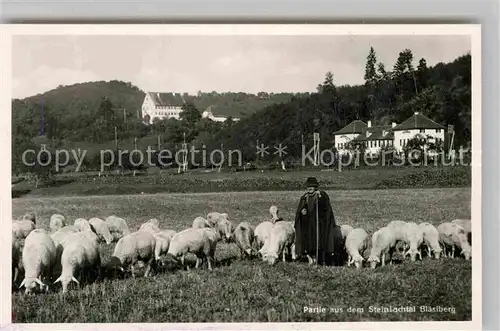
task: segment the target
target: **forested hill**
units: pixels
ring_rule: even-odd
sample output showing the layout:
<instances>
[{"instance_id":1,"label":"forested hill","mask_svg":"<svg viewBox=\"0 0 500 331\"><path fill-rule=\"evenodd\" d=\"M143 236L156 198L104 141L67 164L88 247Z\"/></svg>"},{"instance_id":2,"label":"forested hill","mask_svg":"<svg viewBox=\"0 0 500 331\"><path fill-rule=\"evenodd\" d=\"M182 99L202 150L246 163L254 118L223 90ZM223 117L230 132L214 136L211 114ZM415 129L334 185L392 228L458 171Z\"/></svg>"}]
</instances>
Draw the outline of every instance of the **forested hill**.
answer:
<instances>
[{"instance_id":1,"label":"forested hill","mask_svg":"<svg viewBox=\"0 0 500 331\"><path fill-rule=\"evenodd\" d=\"M377 61L376 51L372 47L368 53L365 69L365 84L356 86L336 86L334 73L328 72L314 93L288 93L276 94L261 92L256 95L244 93L200 93L189 98L195 105L187 104L180 120L157 120L147 126L137 115L144 98L144 92L131 84L117 81L84 83L66 86L44 93L44 123L42 132L41 103L41 94L22 100L13 100L12 134L13 138L13 162L19 161L23 150L32 145L34 138L43 134L57 146L63 146L74 142L114 145L114 128L118 128L118 140L155 138L160 134L162 142L175 144L183 141L185 133L188 142L213 148L221 147L242 150L245 160L251 161L256 159L255 146L257 141L270 146L281 143L287 145L287 157L296 158L301 155L300 145L303 138L310 142L313 132L320 132L322 149L331 148L334 140L333 133L355 119L371 120L374 125L395 122L400 123L418 111L442 125L455 125L457 147L471 141L471 56L466 54L449 63L428 66L425 59L414 60L412 50L406 49L400 52L397 61L390 68ZM212 104L221 107L239 117L242 113L247 114L240 122L215 123L201 118L201 112Z\"/></svg>"},{"instance_id":2,"label":"forested hill","mask_svg":"<svg viewBox=\"0 0 500 331\"><path fill-rule=\"evenodd\" d=\"M385 66L377 61L375 50L371 49L366 64L365 84L358 86L335 86L333 73L327 73L324 82L317 87L318 92L308 96L295 96L289 103L273 105L223 130L217 132L213 139L212 146L223 144L229 148L240 148L249 159L255 158L255 146L257 141L272 146L281 143L288 146L288 157L297 157L301 155L301 141L304 137L308 145L312 145L312 132L320 132L322 148L331 148L334 140L333 133L355 119L366 121L371 120L374 125L395 122L400 123L418 111L442 125L454 125L456 133L455 140L456 146L469 144L471 137L471 56L466 54L447 64L440 63L432 67L427 66L425 59L414 60L411 50L404 50L399 53L399 58L391 70L386 70Z\"/></svg>"}]
</instances>

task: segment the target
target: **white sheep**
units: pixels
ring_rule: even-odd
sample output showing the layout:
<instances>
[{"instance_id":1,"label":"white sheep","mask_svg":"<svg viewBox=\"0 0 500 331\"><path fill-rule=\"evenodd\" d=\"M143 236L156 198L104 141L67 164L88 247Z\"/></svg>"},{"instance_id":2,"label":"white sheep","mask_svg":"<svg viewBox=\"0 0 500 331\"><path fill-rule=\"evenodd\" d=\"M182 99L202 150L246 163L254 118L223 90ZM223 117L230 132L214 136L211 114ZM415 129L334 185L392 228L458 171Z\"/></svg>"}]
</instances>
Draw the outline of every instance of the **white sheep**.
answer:
<instances>
[{"instance_id":1,"label":"white sheep","mask_svg":"<svg viewBox=\"0 0 500 331\"><path fill-rule=\"evenodd\" d=\"M160 259L160 256L165 254L168 253L170 242L172 238L172 236L159 232L152 235L155 237L156 244L155 242L155 258L158 263Z\"/></svg>"},{"instance_id":2,"label":"white sheep","mask_svg":"<svg viewBox=\"0 0 500 331\"><path fill-rule=\"evenodd\" d=\"M51 275L52 269L56 262L56 247L51 237L43 230L33 230L26 238L22 254L22 260L25 276L19 288L26 287L25 293L30 293L37 288L38 284L42 290L48 291L48 286L43 282L49 279Z\"/></svg>"},{"instance_id":3,"label":"white sheep","mask_svg":"<svg viewBox=\"0 0 500 331\"><path fill-rule=\"evenodd\" d=\"M220 219L228 219L228 213L211 212L207 214L207 218L206 218L209 223L211 227L215 227L217 223Z\"/></svg>"},{"instance_id":4,"label":"white sheep","mask_svg":"<svg viewBox=\"0 0 500 331\"><path fill-rule=\"evenodd\" d=\"M451 223L460 226L465 230L469 244L472 245L472 229L471 220L469 219L456 219L451 222Z\"/></svg>"},{"instance_id":5,"label":"white sheep","mask_svg":"<svg viewBox=\"0 0 500 331\"><path fill-rule=\"evenodd\" d=\"M264 221L261 223L256 227L254 232L255 238L254 242L257 249L257 250L261 250L270 237L271 232L274 225L272 222L268 221Z\"/></svg>"},{"instance_id":6,"label":"white sheep","mask_svg":"<svg viewBox=\"0 0 500 331\"><path fill-rule=\"evenodd\" d=\"M25 239L36 227L35 228L35 223L29 220L17 220L19 221L14 221L12 224L12 232L13 238L18 239Z\"/></svg>"},{"instance_id":7,"label":"white sheep","mask_svg":"<svg viewBox=\"0 0 500 331\"><path fill-rule=\"evenodd\" d=\"M233 233L233 239L236 244L240 249L241 257L242 259L245 255L251 257L253 254L254 250L252 249L253 245L254 237L254 228L247 222L241 222L235 229Z\"/></svg>"},{"instance_id":8,"label":"white sheep","mask_svg":"<svg viewBox=\"0 0 500 331\"><path fill-rule=\"evenodd\" d=\"M371 250L370 255L367 261L370 262L371 268L373 269L376 267L377 263L381 263L382 266L385 266L386 255L389 255L391 265L392 263L392 254L395 248L396 244L396 239L394 229L389 227L384 227L376 231L372 236L372 246Z\"/></svg>"},{"instance_id":9,"label":"white sheep","mask_svg":"<svg viewBox=\"0 0 500 331\"><path fill-rule=\"evenodd\" d=\"M214 228L219 231L220 237L220 238L224 238L226 242L230 242L232 238L233 227L231 222L226 218L220 218L217 222L215 227Z\"/></svg>"},{"instance_id":10,"label":"white sheep","mask_svg":"<svg viewBox=\"0 0 500 331\"><path fill-rule=\"evenodd\" d=\"M273 205L272 205L269 210L269 212L271 216L271 222L274 223L279 220L279 216L278 215L279 211L277 206Z\"/></svg>"},{"instance_id":11,"label":"white sheep","mask_svg":"<svg viewBox=\"0 0 500 331\"><path fill-rule=\"evenodd\" d=\"M169 229L165 230L159 230L161 231L157 233L159 234L170 237L170 240L177 232L173 230L168 230Z\"/></svg>"},{"instance_id":12,"label":"white sheep","mask_svg":"<svg viewBox=\"0 0 500 331\"><path fill-rule=\"evenodd\" d=\"M350 231L347 236L345 240L345 247L349 257L348 264L349 267L353 262L356 268L361 268L364 260L363 255L368 246L369 242L369 237L367 233L363 228L357 228Z\"/></svg>"},{"instance_id":13,"label":"white sheep","mask_svg":"<svg viewBox=\"0 0 500 331\"><path fill-rule=\"evenodd\" d=\"M468 260L471 258L471 247L469 243L468 243L466 230L460 226L449 222L441 223L437 228L439 235L439 243L444 247L445 256L450 257L454 257L455 253L455 248L461 249L461 254L464 255L465 259Z\"/></svg>"},{"instance_id":14,"label":"white sheep","mask_svg":"<svg viewBox=\"0 0 500 331\"><path fill-rule=\"evenodd\" d=\"M423 238L424 242L427 247L428 256L430 256L433 251L435 259L439 259L441 254L442 250L439 244L439 233L435 226L427 222L418 224L423 234Z\"/></svg>"},{"instance_id":15,"label":"white sheep","mask_svg":"<svg viewBox=\"0 0 500 331\"><path fill-rule=\"evenodd\" d=\"M113 238L106 222L101 219L94 217L89 220L89 222L94 228L97 234L100 238L100 240L105 242L109 245L113 242Z\"/></svg>"},{"instance_id":16,"label":"white sheep","mask_svg":"<svg viewBox=\"0 0 500 331\"><path fill-rule=\"evenodd\" d=\"M27 220L32 221L35 225L36 223L36 214L33 212L29 212L27 213L23 216L22 220Z\"/></svg>"},{"instance_id":17,"label":"white sheep","mask_svg":"<svg viewBox=\"0 0 500 331\"><path fill-rule=\"evenodd\" d=\"M150 233L146 231L137 231L125 236L119 240L115 247L114 252L107 267L113 268L117 268L124 272L126 267L130 266L131 268L132 275L135 279L135 264L140 261L144 262L147 266L144 276L149 277L151 270L156 268L155 250L156 244L155 237Z\"/></svg>"},{"instance_id":18,"label":"white sheep","mask_svg":"<svg viewBox=\"0 0 500 331\"><path fill-rule=\"evenodd\" d=\"M205 217L200 217L200 216L194 219L192 226L194 228L201 228L210 227L209 221L204 218Z\"/></svg>"},{"instance_id":19,"label":"white sheep","mask_svg":"<svg viewBox=\"0 0 500 331\"><path fill-rule=\"evenodd\" d=\"M217 231L210 227L209 228L197 229L190 228L182 231L172 237L167 255L171 257L176 261L181 257L181 263L184 267L185 261L185 255L188 253L192 253L196 255L197 259L197 267L204 258L207 258L209 270L212 270L212 262L215 251L215 246L220 237Z\"/></svg>"},{"instance_id":20,"label":"white sheep","mask_svg":"<svg viewBox=\"0 0 500 331\"><path fill-rule=\"evenodd\" d=\"M409 249L407 251L403 256L409 255L412 262L416 261L417 253L419 256L421 260L422 258L420 246L424 243L424 238L422 230L417 224L413 222L409 222L406 226L406 240L409 245Z\"/></svg>"},{"instance_id":21,"label":"white sheep","mask_svg":"<svg viewBox=\"0 0 500 331\"><path fill-rule=\"evenodd\" d=\"M158 225L159 224L158 220L154 219L152 219L146 222L141 225L138 231L145 231L150 233L154 235L154 234L159 232L161 231Z\"/></svg>"},{"instance_id":22,"label":"white sheep","mask_svg":"<svg viewBox=\"0 0 500 331\"><path fill-rule=\"evenodd\" d=\"M345 241L350 232L353 230L353 227L349 225L345 224L344 224L340 226L342 237L344 241Z\"/></svg>"},{"instance_id":23,"label":"white sheep","mask_svg":"<svg viewBox=\"0 0 500 331\"><path fill-rule=\"evenodd\" d=\"M89 221L83 218L79 218L77 219L76 219L73 226L79 230L80 231L84 231L91 230L91 226L89 222Z\"/></svg>"},{"instance_id":24,"label":"white sheep","mask_svg":"<svg viewBox=\"0 0 500 331\"><path fill-rule=\"evenodd\" d=\"M51 231L51 232L55 232L61 228L69 224L66 223L66 219L63 215L57 214L53 214L50 219L50 222L49 227Z\"/></svg>"},{"instance_id":25,"label":"white sheep","mask_svg":"<svg viewBox=\"0 0 500 331\"><path fill-rule=\"evenodd\" d=\"M64 226L55 232L51 234L51 237L57 247L66 237L72 234L80 232L80 230L75 226Z\"/></svg>"},{"instance_id":26,"label":"white sheep","mask_svg":"<svg viewBox=\"0 0 500 331\"><path fill-rule=\"evenodd\" d=\"M108 227L109 230L113 237L113 241L117 241L124 236L125 236L131 233L131 231L126 221L122 218L118 217L114 215L111 215L105 219L105 222Z\"/></svg>"},{"instance_id":27,"label":"white sheep","mask_svg":"<svg viewBox=\"0 0 500 331\"><path fill-rule=\"evenodd\" d=\"M94 270L100 273L101 261L98 246L98 237L94 232L90 230L76 233L67 237L61 245L64 246L61 258L62 269L61 274L54 283L61 282L63 287L63 293L66 293L69 283L73 281L78 284L80 284L78 280L74 277L77 273L88 276Z\"/></svg>"},{"instance_id":28,"label":"white sheep","mask_svg":"<svg viewBox=\"0 0 500 331\"><path fill-rule=\"evenodd\" d=\"M401 241L403 245L403 249L405 250L409 248L409 239L407 238L408 230L408 223L403 221L398 220L394 220L387 224L386 228L387 227L392 229L393 235L395 237L396 241Z\"/></svg>"},{"instance_id":29,"label":"white sheep","mask_svg":"<svg viewBox=\"0 0 500 331\"><path fill-rule=\"evenodd\" d=\"M274 265L279 257L282 256L283 262L285 262L287 253L292 253L292 259L295 260L296 259L295 250L294 243L295 245L295 230L292 222L280 221L275 223L273 227L268 241L268 245L266 245L262 248L267 247L261 252L264 261L267 261L270 265Z\"/></svg>"}]
</instances>

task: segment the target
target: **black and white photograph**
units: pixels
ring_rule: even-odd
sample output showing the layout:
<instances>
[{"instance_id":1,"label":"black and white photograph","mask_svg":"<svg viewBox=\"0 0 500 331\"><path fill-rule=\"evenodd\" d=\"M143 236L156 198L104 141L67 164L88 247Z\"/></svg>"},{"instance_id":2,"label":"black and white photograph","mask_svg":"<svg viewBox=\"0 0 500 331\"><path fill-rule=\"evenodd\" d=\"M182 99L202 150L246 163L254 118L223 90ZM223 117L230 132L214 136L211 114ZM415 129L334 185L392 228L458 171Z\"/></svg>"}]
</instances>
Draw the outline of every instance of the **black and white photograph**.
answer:
<instances>
[{"instance_id":1,"label":"black and white photograph","mask_svg":"<svg viewBox=\"0 0 500 331\"><path fill-rule=\"evenodd\" d=\"M314 321L325 327L374 328L368 324L348 322L411 322L416 329L429 327L418 322L433 322L434 328L445 328L450 321L455 329L471 329L479 325L481 314L481 80L481 38L479 25L138 25L41 25L5 27L1 54L10 54L2 78L2 101L12 110L3 121L11 121L10 141L12 210L1 211L5 229L12 227L12 255L5 254L12 266L10 296L13 323L176 323L281 323L305 325Z\"/></svg>"}]
</instances>

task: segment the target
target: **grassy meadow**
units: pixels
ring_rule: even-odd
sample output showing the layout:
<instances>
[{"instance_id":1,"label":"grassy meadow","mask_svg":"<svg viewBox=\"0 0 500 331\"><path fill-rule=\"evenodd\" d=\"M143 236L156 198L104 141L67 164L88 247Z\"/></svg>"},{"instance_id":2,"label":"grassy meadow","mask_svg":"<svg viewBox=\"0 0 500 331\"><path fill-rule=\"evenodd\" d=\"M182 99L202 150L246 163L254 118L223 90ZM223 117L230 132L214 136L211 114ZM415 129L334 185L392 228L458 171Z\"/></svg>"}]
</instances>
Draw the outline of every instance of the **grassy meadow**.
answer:
<instances>
[{"instance_id":1,"label":"grassy meadow","mask_svg":"<svg viewBox=\"0 0 500 331\"><path fill-rule=\"evenodd\" d=\"M79 288L73 283L69 293L63 296L60 287L53 287L50 293L28 296L13 290L13 322L21 323L154 322L254 322L346 321L433 320L471 320L471 262L459 258L408 262L372 269L362 268L310 266L301 262L279 262L272 267L259 260L240 260L238 248L232 243L221 243L217 246L216 265L213 272L208 271L205 264L198 270L164 270L149 278L108 279ZM245 220L255 225L268 218L269 205L279 205L281 217L292 220L301 192L296 191L262 192L180 193L90 196L25 197L13 200L13 219L33 210L38 214L37 226L48 229L49 217L56 212L65 215L71 222L78 217L106 217L113 214L126 219L132 231L137 230L141 223L151 218L159 218L161 227L179 231L190 226L195 216L203 216L212 211L227 212L234 226ZM393 219L437 224L461 217L470 218L470 188L436 188L432 189L349 190L328 190L338 224L349 224L354 227L363 227L370 234ZM385 307L416 306L416 313L378 313L369 311L370 306ZM454 307L455 313L421 313L419 306ZM100 246L104 264L111 257L114 244ZM326 307L326 313L304 313L304 307ZM349 307L364 310L351 312Z\"/></svg>"}]
</instances>

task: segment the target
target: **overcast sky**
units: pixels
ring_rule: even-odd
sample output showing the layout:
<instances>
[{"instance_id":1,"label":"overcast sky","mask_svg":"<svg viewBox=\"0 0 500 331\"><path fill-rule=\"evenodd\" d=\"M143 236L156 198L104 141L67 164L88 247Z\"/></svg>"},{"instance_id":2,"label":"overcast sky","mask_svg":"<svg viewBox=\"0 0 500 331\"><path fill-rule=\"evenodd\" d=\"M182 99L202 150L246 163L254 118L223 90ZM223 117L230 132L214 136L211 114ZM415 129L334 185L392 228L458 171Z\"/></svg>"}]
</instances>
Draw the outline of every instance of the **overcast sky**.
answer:
<instances>
[{"instance_id":1,"label":"overcast sky","mask_svg":"<svg viewBox=\"0 0 500 331\"><path fill-rule=\"evenodd\" d=\"M415 67L423 56L429 65L450 61L470 51L470 36L268 36L164 36L15 36L13 40L12 94L14 98L22 98L51 90L59 85L70 85L74 83L114 79L130 82L145 91L164 92L182 92L195 93L199 90L207 92L214 91L220 92L237 91L256 93L260 91L273 92L295 92L314 91L327 71L333 71L336 85L363 83L365 65L370 46L374 47L379 61L391 69L401 50L408 48L413 51Z\"/></svg>"}]
</instances>

